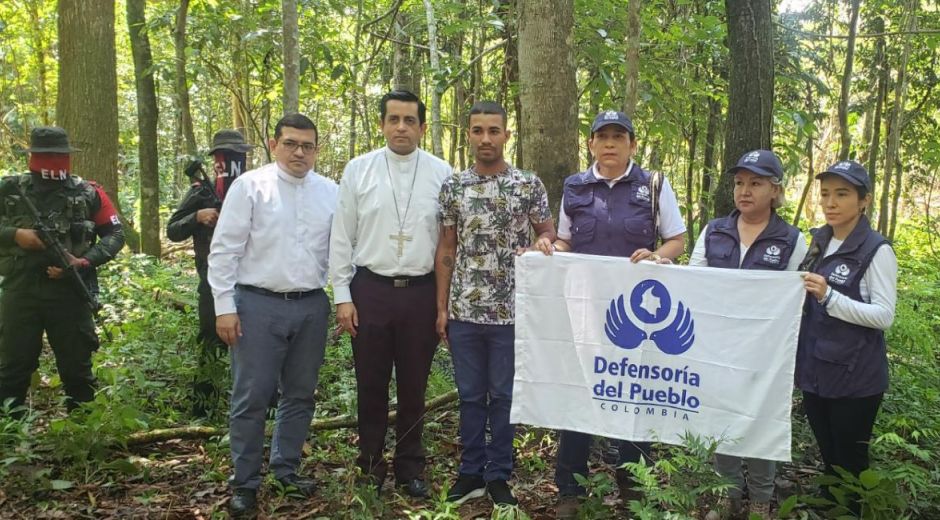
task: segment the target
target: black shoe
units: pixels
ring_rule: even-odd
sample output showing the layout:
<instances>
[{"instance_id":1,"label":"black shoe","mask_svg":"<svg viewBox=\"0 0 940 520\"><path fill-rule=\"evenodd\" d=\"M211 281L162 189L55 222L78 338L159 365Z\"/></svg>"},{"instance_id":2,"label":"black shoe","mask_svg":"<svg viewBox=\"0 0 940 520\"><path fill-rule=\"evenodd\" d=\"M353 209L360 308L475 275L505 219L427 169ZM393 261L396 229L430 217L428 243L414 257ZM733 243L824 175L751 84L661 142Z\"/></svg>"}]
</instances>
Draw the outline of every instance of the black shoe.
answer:
<instances>
[{"instance_id":1,"label":"black shoe","mask_svg":"<svg viewBox=\"0 0 940 520\"><path fill-rule=\"evenodd\" d=\"M257 507L257 493L255 489L245 488L238 488L233 491L233 495L229 504L229 511L233 519L254 519L258 512Z\"/></svg>"},{"instance_id":2,"label":"black shoe","mask_svg":"<svg viewBox=\"0 0 940 520\"><path fill-rule=\"evenodd\" d=\"M294 490L305 497L311 497L317 491L317 485L314 480L302 478L297 475L292 473L282 478L277 479L278 483L285 488L285 490L289 492Z\"/></svg>"},{"instance_id":3,"label":"black shoe","mask_svg":"<svg viewBox=\"0 0 940 520\"><path fill-rule=\"evenodd\" d=\"M632 501L643 499L643 492L634 488L639 485L633 478L631 473L624 469L616 469L616 481L621 499L624 504L628 504Z\"/></svg>"},{"instance_id":4,"label":"black shoe","mask_svg":"<svg viewBox=\"0 0 940 520\"><path fill-rule=\"evenodd\" d=\"M483 497L486 492L486 484L483 478L479 476L461 474L450 489L446 501L460 505L472 499Z\"/></svg>"},{"instance_id":5,"label":"black shoe","mask_svg":"<svg viewBox=\"0 0 940 520\"><path fill-rule=\"evenodd\" d=\"M518 503L517 499L513 496L511 489L505 480L494 480L487 483L486 486L487 491L491 499L495 505L517 505Z\"/></svg>"},{"instance_id":6,"label":"black shoe","mask_svg":"<svg viewBox=\"0 0 940 520\"><path fill-rule=\"evenodd\" d=\"M414 498L426 498L430 495L426 484L420 477L405 481L399 481L395 484L406 494Z\"/></svg>"}]
</instances>

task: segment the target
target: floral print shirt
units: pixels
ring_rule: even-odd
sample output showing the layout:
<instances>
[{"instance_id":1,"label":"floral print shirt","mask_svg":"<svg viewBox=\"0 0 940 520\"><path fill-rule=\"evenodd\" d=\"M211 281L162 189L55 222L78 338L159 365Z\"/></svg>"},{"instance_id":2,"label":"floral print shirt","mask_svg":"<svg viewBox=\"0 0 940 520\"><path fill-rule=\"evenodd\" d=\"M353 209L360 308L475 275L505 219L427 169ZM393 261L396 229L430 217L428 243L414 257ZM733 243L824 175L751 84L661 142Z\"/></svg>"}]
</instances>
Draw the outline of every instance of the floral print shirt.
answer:
<instances>
[{"instance_id":1,"label":"floral print shirt","mask_svg":"<svg viewBox=\"0 0 940 520\"><path fill-rule=\"evenodd\" d=\"M514 260L516 247L530 247L532 240L530 225L542 223L551 218L546 188L536 174L508 166L499 174L482 176L472 167L445 180L440 193L441 225L456 227L457 247L455 265L450 288L449 319L482 324L505 325L514 323Z\"/></svg>"}]
</instances>

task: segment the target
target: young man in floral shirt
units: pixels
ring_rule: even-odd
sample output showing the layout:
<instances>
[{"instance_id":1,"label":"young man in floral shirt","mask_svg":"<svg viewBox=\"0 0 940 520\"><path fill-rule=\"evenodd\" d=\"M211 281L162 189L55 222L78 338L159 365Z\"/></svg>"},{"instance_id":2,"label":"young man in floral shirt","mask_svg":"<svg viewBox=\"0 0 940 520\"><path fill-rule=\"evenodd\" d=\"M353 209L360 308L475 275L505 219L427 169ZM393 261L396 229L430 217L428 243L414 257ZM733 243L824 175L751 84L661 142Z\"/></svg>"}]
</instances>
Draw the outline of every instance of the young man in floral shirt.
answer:
<instances>
[{"instance_id":1,"label":"young man in floral shirt","mask_svg":"<svg viewBox=\"0 0 940 520\"><path fill-rule=\"evenodd\" d=\"M507 483L511 473L514 427L509 422L514 371L514 255L530 248L533 229L537 235L536 248L548 253L556 235L544 185L535 174L517 169L504 161L503 148L510 136L505 109L493 102L478 102L470 110L468 138L475 161L470 168L447 179L442 186L440 197L442 229L435 259L437 286L437 332L450 348L460 400L460 433L463 449L458 477L448 494L448 501L459 503L488 494L495 504L517 504ZM487 422L492 436L487 444Z\"/></svg>"}]
</instances>

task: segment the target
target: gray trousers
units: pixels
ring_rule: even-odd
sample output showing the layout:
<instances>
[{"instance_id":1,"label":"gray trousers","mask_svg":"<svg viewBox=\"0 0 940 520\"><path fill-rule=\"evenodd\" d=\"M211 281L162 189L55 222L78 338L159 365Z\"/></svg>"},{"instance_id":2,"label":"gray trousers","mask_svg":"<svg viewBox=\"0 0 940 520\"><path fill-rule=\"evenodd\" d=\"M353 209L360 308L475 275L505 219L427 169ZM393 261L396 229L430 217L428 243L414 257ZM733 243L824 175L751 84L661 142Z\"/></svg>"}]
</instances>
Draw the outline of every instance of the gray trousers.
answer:
<instances>
[{"instance_id":1,"label":"gray trousers","mask_svg":"<svg viewBox=\"0 0 940 520\"><path fill-rule=\"evenodd\" d=\"M266 411L275 391L280 390L270 454L269 470L279 479L297 471L315 407L314 394L324 356L330 307L328 297L321 291L301 299L293 300L239 290L236 294L236 305L243 334L230 349L233 380L230 417L230 444L235 473L230 482L233 488L256 488L260 487L264 445Z\"/></svg>"},{"instance_id":2,"label":"gray trousers","mask_svg":"<svg viewBox=\"0 0 940 520\"><path fill-rule=\"evenodd\" d=\"M767 503L771 501L774 489L775 467L775 462L766 460L749 458L744 459L739 457L715 453L715 469L722 477L732 482L735 486L729 489L729 497L733 499L742 499L745 480L742 463L746 461L748 470L747 487L750 502Z\"/></svg>"}]
</instances>

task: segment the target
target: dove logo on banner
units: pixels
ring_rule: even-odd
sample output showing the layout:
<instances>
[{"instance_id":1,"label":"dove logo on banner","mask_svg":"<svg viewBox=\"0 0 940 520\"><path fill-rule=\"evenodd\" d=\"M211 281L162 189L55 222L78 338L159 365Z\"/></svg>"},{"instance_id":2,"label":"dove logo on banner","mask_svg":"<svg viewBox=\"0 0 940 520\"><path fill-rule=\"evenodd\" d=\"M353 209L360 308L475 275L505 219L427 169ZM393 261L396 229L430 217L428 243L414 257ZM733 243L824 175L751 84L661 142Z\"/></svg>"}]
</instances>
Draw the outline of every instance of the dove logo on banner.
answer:
<instances>
[{"instance_id":1,"label":"dove logo on banner","mask_svg":"<svg viewBox=\"0 0 940 520\"><path fill-rule=\"evenodd\" d=\"M561 253L550 256L528 253L516 258L516 308L514 373L511 422L595 434L618 439L684 444L690 434L719 442L717 453L774 460L790 460L792 395L796 348L805 294L800 272L725 269L633 263L627 258ZM783 257L784 247L767 244L758 251L774 258ZM850 263L851 277L858 270Z\"/></svg>"},{"instance_id":2,"label":"dove logo on banner","mask_svg":"<svg viewBox=\"0 0 940 520\"><path fill-rule=\"evenodd\" d=\"M650 339L664 353L674 355L682 354L690 348L694 340L694 322L691 317L691 313L680 301L675 317L669 325L648 335L632 322L624 307L624 298L621 294L617 299L612 300L606 314L605 332L613 344L628 350L633 349L640 345L643 340ZM645 324L658 324L667 319L671 305L671 297L664 285L656 280L644 280L635 286L631 293L630 302L631 311L638 320Z\"/></svg>"}]
</instances>

